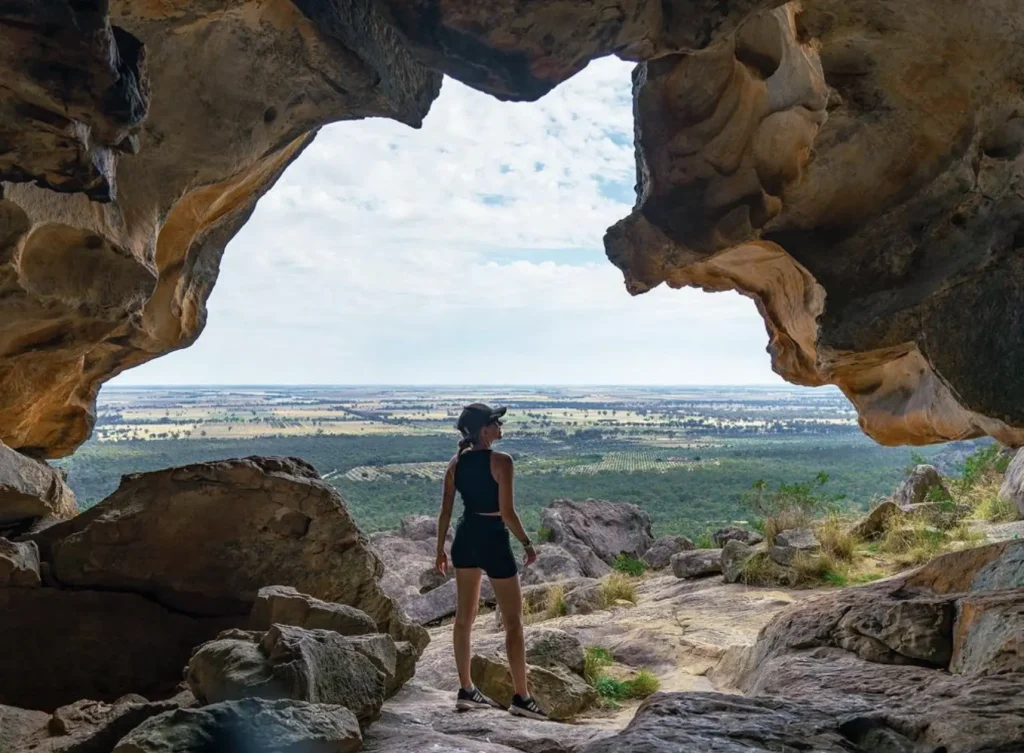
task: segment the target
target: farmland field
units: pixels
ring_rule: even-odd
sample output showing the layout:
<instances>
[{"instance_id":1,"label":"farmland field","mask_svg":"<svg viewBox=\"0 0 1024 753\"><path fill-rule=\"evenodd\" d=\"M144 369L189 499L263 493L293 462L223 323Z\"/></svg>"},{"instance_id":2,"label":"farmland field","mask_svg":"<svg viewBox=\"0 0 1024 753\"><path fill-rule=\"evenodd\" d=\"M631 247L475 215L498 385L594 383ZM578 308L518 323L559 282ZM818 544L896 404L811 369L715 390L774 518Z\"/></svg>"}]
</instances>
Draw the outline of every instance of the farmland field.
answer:
<instances>
[{"instance_id":1,"label":"farmland field","mask_svg":"<svg viewBox=\"0 0 1024 753\"><path fill-rule=\"evenodd\" d=\"M698 533L711 525L743 518L742 494L759 478L772 483L808 480L822 470L830 476L829 490L845 495L846 506L863 508L895 487L914 455L909 448L882 448L861 434L852 408L837 389L774 388L514 387L501 388L265 387L105 388L100 396L95 434L77 453L62 461L82 507L92 506L116 488L120 475L207 460L258 454L295 455L309 460L344 497L365 530L393 527L404 514L436 512L440 480L457 441L453 427L462 404L478 400L509 406L502 449L516 458L516 503L527 525L536 527L540 508L557 498L601 498L639 503L651 513L657 533ZM951 471L976 443L967 442L916 451Z\"/></svg>"}]
</instances>

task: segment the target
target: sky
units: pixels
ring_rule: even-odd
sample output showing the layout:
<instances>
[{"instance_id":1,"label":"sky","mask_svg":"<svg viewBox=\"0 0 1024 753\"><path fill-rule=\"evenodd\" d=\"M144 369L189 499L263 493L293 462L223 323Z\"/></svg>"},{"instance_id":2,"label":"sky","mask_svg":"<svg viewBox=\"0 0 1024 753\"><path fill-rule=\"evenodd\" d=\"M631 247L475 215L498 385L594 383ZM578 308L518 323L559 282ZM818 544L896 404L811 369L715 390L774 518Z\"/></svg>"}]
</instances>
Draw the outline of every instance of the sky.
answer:
<instances>
[{"instance_id":1,"label":"sky","mask_svg":"<svg viewBox=\"0 0 1024 753\"><path fill-rule=\"evenodd\" d=\"M662 288L631 298L619 272L605 257L601 240L605 230L632 210L635 175L629 63L603 58L535 103L503 103L447 78L421 130L382 118L328 125L260 202L249 222L229 244L208 307L208 323L197 344L122 374L112 384L676 384L780 384L770 367L765 328L752 302L736 294Z\"/></svg>"}]
</instances>

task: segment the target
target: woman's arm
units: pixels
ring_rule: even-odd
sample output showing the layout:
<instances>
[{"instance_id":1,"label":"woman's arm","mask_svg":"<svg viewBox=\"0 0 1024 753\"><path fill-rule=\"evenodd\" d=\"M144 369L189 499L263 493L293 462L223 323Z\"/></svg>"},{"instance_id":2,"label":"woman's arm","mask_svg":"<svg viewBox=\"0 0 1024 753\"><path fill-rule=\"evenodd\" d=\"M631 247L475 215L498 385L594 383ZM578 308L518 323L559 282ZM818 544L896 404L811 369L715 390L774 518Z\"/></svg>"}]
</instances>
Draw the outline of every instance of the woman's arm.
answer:
<instances>
[{"instance_id":1,"label":"woman's arm","mask_svg":"<svg viewBox=\"0 0 1024 753\"><path fill-rule=\"evenodd\" d=\"M438 516L437 533L437 566L443 573L447 568L447 560L444 549L454 505L455 496L454 473L457 460L453 458L448 467L443 480L441 505Z\"/></svg>"},{"instance_id":2,"label":"woman's arm","mask_svg":"<svg viewBox=\"0 0 1024 753\"><path fill-rule=\"evenodd\" d=\"M513 461L509 455L502 453L494 453L492 457L496 480L499 486L499 510L502 520L516 538L525 546L530 545L530 540L523 527L514 505Z\"/></svg>"}]
</instances>

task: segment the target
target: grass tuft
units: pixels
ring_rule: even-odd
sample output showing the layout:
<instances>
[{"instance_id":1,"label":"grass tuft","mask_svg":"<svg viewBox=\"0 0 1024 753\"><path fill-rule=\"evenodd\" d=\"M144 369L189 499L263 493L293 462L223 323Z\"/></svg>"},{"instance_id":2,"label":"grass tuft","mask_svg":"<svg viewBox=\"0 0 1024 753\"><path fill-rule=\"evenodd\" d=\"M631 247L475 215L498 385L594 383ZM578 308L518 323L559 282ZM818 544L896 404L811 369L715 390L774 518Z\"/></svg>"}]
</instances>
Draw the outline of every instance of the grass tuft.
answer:
<instances>
[{"instance_id":1,"label":"grass tuft","mask_svg":"<svg viewBox=\"0 0 1024 753\"><path fill-rule=\"evenodd\" d=\"M857 547L859 543L856 537L852 534L849 523L837 515L831 514L818 525L815 533L823 552L842 562L852 562L855 557Z\"/></svg>"},{"instance_id":2,"label":"grass tuft","mask_svg":"<svg viewBox=\"0 0 1024 753\"><path fill-rule=\"evenodd\" d=\"M999 496L998 491L994 491L982 496L975 506L973 516L978 519L996 523L1011 522L1017 519L1018 511L1013 502Z\"/></svg>"},{"instance_id":3,"label":"grass tuft","mask_svg":"<svg viewBox=\"0 0 1024 753\"><path fill-rule=\"evenodd\" d=\"M549 543L553 541L553 531L549 528L542 526L538 528L537 535L539 542Z\"/></svg>"},{"instance_id":4,"label":"grass tuft","mask_svg":"<svg viewBox=\"0 0 1024 753\"><path fill-rule=\"evenodd\" d=\"M601 587L604 603L609 606L618 600L623 600L636 604L637 599L635 585L625 574L618 572L613 572L602 582Z\"/></svg>"},{"instance_id":5,"label":"grass tuft","mask_svg":"<svg viewBox=\"0 0 1024 753\"><path fill-rule=\"evenodd\" d=\"M585 649L585 666L584 677L588 684L595 687L602 676L603 671L605 667L610 666L613 662L613 658L610 652L605 648L597 646L587 646Z\"/></svg>"},{"instance_id":6,"label":"grass tuft","mask_svg":"<svg viewBox=\"0 0 1024 753\"><path fill-rule=\"evenodd\" d=\"M695 548L699 549L713 549L717 547L712 537L712 533L710 529L706 529L694 539Z\"/></svg>"},{"instance_id":7,"label":"grass tuft","mask_svg":"<svg viewBox=\"0 0 1024 753\"><path fill-rule=\"evenodd\" d=\"M630 680L618 680L605 674L604 670L613 663L613 657L608 650L598 646L586 646L584 679L598 691L599 696L607 707L618 708L618 702L631 699L643 699L658 691L660 687L660 680L648 669L641 669Z\"/></svg>"},{"instance_id":8,"label":"grass tuft","mask_svg":"<svg viewBox=\"0 0 1024 753\"><path fill-rule=\"evenodd\" d=\"M549 619L565 616L567 613L567 605L565 599L565 588L561 585L555 585L548 590L546 600L544 615Z\"/></svg>"},{"instance_id":9,"label":"grass tuft","mask_svg":"<svg viewBox=\"0 0 1024 753\"><path fill-rule=\"evenodd\" d=\"M620 553L614 561L613 568L617 571L633 577L639 577L643 575L647 567L644 562L626 553Z\"/></svg>"}]
</instances>

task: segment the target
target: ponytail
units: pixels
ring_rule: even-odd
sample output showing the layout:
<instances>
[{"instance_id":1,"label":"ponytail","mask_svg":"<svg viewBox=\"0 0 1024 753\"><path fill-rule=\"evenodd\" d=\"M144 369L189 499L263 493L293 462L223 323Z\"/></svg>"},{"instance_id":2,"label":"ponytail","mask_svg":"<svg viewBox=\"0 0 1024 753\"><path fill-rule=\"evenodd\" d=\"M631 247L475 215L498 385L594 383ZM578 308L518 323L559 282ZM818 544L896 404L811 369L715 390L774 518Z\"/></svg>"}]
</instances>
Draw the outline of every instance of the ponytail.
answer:
<instances>
[{"instance_id":1,"label":"ponytail","mask_svg":"<svg viewBox=\"0 0 1024 753\"><path fill-rule=\"evenodd\" d=\"M458 451L456 457L459 457L474 444L479 441L479 432L475 432L474 434L470 434L463 432L463 438L458 443Z\"/></svg>"}]
</instances>

